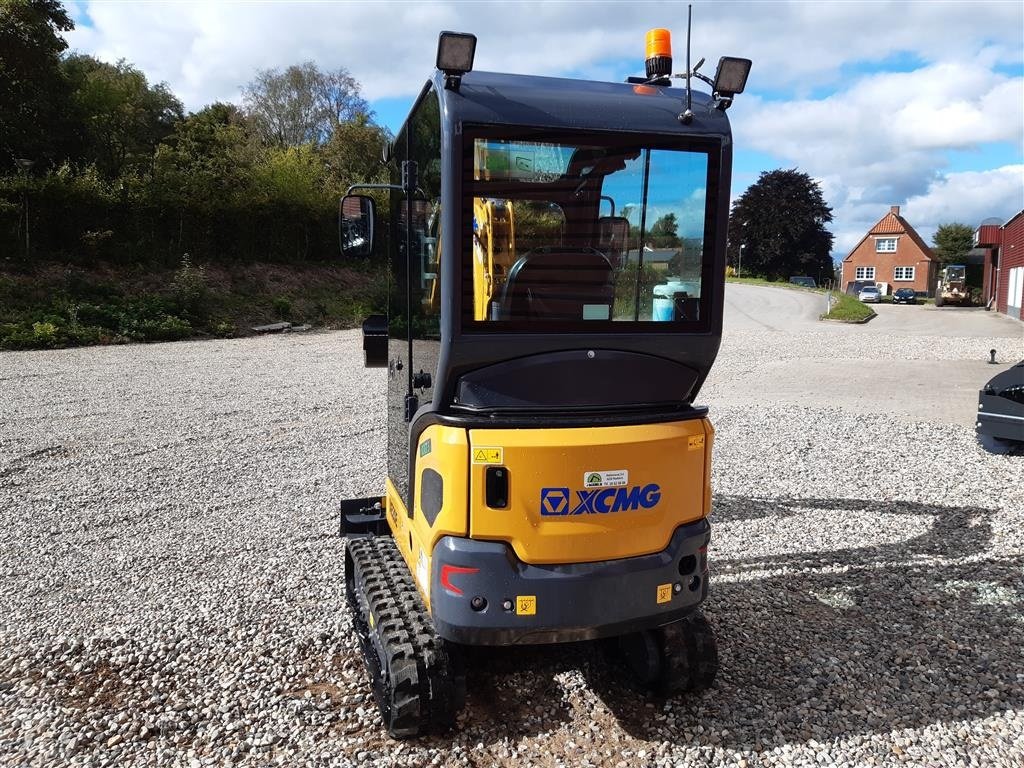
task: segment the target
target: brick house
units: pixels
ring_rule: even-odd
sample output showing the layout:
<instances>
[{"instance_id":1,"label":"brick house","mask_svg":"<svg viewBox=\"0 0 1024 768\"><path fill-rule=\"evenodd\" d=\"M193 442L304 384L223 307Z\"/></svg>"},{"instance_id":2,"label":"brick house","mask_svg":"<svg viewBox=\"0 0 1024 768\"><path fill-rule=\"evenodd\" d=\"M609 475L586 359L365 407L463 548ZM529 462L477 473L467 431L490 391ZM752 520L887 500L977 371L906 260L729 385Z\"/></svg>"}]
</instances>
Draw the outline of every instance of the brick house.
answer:
<instances>
[{"instance_id":1,"label":"brick house","mask_svg":"<svg viewBox=\"0 0 1024 768\"><path fill-rule=\"evenodd\" d=\"M975 232L975 252L980 251L984 257L983 288L983 300L987 306L994 306L996 310L1011 317L1024 320L1024 209L1000 226L985 222Z\"/></svg>"},{"instance_id":2,"label":"brick house","mask_svg":"<svg viewBox=\"0 0 1024 768\"><path fill-rule=\"evenodd\" d=\"M842 262L840 284L845 291L849 291L854 282L860 280L872 280L885 288L884 293L888 294L899 288L909 287L919 294L932 296L937 278L938 261L922 238L900 214L900 206L892 206L888 214L876 223Z\"/></svg>"}]
</instances>

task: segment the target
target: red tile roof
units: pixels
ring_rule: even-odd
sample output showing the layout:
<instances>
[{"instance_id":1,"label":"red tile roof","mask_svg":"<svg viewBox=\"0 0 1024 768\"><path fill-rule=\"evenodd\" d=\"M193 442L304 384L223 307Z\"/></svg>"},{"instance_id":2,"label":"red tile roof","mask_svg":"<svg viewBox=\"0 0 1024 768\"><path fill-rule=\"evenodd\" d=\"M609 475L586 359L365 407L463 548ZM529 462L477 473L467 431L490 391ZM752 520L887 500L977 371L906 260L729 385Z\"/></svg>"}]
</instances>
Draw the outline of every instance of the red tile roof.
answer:
<instances>
[{"instance_id":1,"label":"red tile roof","mask_svg":"<svg viewBox=\"0 0 1024 768\"><path fill-rule=\"evenodd\" d=\"M891 212L879 221L869 232L869 234L903 234L906 230L905 224L899 216Z\"/></svg>"},{"instance_id":2,"label":"red tile roof","mask_svg":"<svg viewBox=\"0 0 1024 768\"><path fill-rule=\"evenodd\" d=\"M898 213L899 207L894 205L888 213L879 220L857 244L850 252L844 261L850 258L853 254L867 238L873 235L905 235L915 242L924 254L932 261L938 261L931 249L909 223Z\"/></svg>"}]
</instances>

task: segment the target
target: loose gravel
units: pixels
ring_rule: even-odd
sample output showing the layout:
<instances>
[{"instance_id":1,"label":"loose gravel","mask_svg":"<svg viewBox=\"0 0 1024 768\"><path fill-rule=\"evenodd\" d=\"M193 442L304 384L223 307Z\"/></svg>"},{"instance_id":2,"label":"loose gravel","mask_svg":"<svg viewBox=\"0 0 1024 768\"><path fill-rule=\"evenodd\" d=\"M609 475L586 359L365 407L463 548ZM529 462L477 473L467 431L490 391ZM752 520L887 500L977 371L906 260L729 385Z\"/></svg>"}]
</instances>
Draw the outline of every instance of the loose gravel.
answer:
<instances>
[{"instance_id":1,"label":"loose gravel","mask_svg":"<svg viewBox=\"0 0 1024 768\"><path fill-rule=\"evenodd\" d=\"M383 374L361 368L360 338L355 332L0 355L0 766L160 766L616 766L1021 766L1024 752L1024 457L988 455L963 425L894 420L883 401L866 413L760 400L757 391L734 392L729 384L764 361L885 356L900 346L830 328L803 333L753 332L729 336L703 394L715 421L713 581L707 612L719 635L722 670L713 691L661 701L632 689L595 645L470 651L469 699L456 733L404 744L384 738L343 599L342 541L336 536L336 500L380 491L384 473ZM922 361L972 356L987 339L921 339L891 354Z\"/></svg>"}]
</instances>

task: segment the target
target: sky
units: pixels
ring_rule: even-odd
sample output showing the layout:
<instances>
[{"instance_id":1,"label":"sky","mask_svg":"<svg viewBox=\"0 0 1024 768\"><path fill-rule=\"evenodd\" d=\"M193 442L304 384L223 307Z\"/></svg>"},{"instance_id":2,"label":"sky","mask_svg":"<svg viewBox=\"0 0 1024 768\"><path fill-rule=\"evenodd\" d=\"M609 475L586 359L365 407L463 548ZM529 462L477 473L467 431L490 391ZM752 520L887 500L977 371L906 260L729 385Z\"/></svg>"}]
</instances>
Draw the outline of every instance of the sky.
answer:
<instances>
[{"instance_id":1,"label":"sky","mask_svg":"<svg viewBox=\"0 0 1024 768\"><path fill-rule=\"evenodd\" d=\"M693 2L692 60L704 57L709 75L721 55L748 57L754 62L747 88L730 110L735 144L732 192L734 200L766 170L797 168L818 181L833 212L834 257L842 259L893 204L928 242L941 223L960 222L975 227L990 216L1004 221L1024 208L1024 3L977 0L900 2L817 0L813 2ZM686 3L629 2L460 2L433 0L410 2L158 2L87 0L67 3L77 28L67 35L71 48L113 62L123 58L140 68L152 82L166 82L191 111L217 100L239 102L241 89L258 71L312 60L324 69L347 68L360 84L380 123L397 130L434 65L439 30L473 32L478 38L474 69L612 81L643 73L645 31L662 26L672 31L675 72L685 70Z\"/></svg>"}]
</instances>

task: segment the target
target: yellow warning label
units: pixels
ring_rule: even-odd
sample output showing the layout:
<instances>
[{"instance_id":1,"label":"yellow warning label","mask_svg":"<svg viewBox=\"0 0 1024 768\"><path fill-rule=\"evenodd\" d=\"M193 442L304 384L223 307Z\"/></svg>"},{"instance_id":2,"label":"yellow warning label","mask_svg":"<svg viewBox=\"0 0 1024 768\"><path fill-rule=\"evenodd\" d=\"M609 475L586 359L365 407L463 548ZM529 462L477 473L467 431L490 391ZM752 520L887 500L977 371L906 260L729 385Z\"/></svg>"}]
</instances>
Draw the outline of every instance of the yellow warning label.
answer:
<instances>
[{"instance_id":1,"label":"yellow warning label","mask_svg":"<svg viewBox=\"0 0 1024 768\"><path fill-rule=\"evenodd\" d=\"M503 449L499 447L479 447L473 449L473 464L502 464Z\"/></svg>"},{"instance_id":2,"label":"yellow warning label","mask_svg":"<svg viewBox=\"0 0 1024 768\"><path fill-rule=\"evenodd\" d=\"M660 604L670 602L672 598L672 585L670 584L657 585L657 603Z\"/></svg>"},{"instance_id":3,"label":"yellow warning label","mask_svg":"<svg viewBox=\"0 0 1024 768\"><path fill-rule=\"evenodd\" d=\"M519 615L536 615L536 596L517 596L516 601L516 613Z\"/></svg>"},{"instance_id":4,"label":"yellow warning label","mask_svg":"<svg viewBox=\"0 0 1024 768\"><path fill-rule=\"evenodd\" d=\"M688 450L692 451L695 450L703 449L705 445L705 435L695 435L688 438Z\"/></svg>"}]
</instances>

